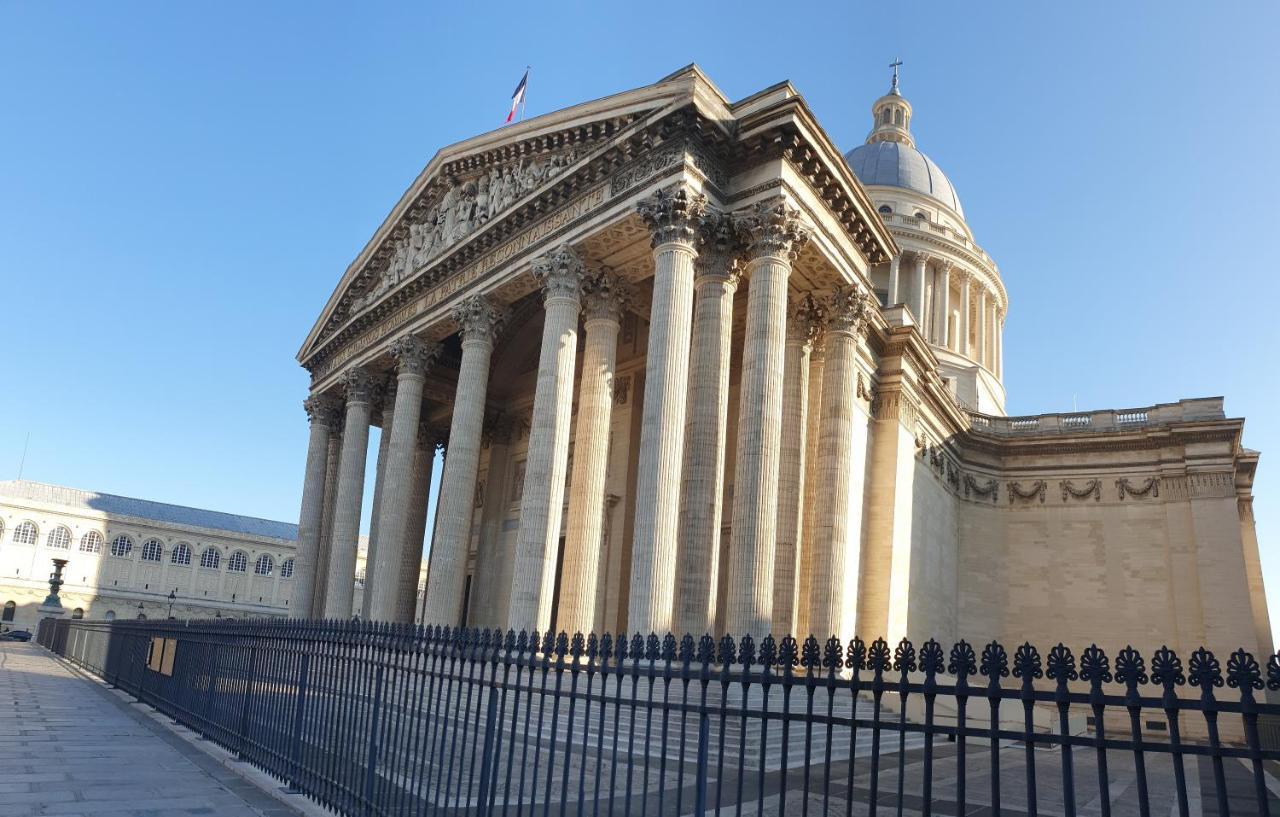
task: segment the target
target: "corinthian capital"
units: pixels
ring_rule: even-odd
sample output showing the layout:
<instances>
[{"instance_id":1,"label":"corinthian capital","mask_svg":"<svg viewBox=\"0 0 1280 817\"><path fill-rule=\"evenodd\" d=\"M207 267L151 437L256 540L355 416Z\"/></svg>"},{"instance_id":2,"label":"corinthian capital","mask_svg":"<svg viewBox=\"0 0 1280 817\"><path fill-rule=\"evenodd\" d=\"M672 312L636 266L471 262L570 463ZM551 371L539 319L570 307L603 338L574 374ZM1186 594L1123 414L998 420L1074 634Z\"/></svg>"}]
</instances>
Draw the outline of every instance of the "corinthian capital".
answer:
<instances>
[{"instance_id":1,"label":"corinthian capital","mask_svg":"<svg viewBox=\"0 0 1280 817\"><path fill-rule=\"evenodd\" d=\"M395 340L390 347L390 353L396 362L398 373L402 375L406 374L419 376L424 375L431 362L440 354L440 348L438 344L429 342L415 336L409 335Z\"/></svg>"},{"instance_id":2,"label":"corinthian capital","mask_svg":"<svg viewBox=\"0 0 1280 817\"><path fill-rule=\"evenodd\" d=\"M508 317L508 311L496 305L483 295L476 295L466 299L454 307L452 311L453 320L460 326L463 342L472 341L481 341L493 343Z\"/></svg>"},{"instance_id":3,"label":"corinthian capital","mask_svg":"<svg viewBox=\"0 0 1280 817\"><path fill-rule=\"evenodd\" d=\"M700 220L706 208L706 198L682 185L659 190L653 196L638 203L637 210L652 232L652 244L654 248L666 243L678 242L693 245L696 240Z\"/></svg>"},{"instance_id":4,"label":"corinthian capital","mask_svg":"<svg viewBox=\"0 0 1280 817\"><path fill-rule=\"evenodd\" d=\"M341 417L341 406L340 402L330 397L319 395L314 395L305 400L303 406L308 416L309 422L325 426L332 430L337 427Z\"/></svg>"},{"instance_id":5,"label":"corinthian capital","mask_svg":"<svg viewBox=\"0 0 1280 817\"><path fill-rule=\"evenodd\" d=\"M789 303L787 330L788 340L810 346L819 338L825 329L828 321L828 306L821 300L814 297L812 293L807 293Z\"/></svg>"},{"instance_id":6,"label":"corinthian capital","mask_svg":"<svg viewBox=\"0 0 1280 817\"><path fill-rule=\"evenodd\" d=\"M584 272L584 265L578 253L568 244L562 244L551 252L534 260L532 264L532 274L543 288L544 303L554 298L569 298L575 300L580 299Z\"/></svg>"},{"instance_id":7,"label":"corinthian capital","mask_svg":"<svg viewBox=\"0 0 1280 817\"><path fill-rule=\"evenodd\" d=\"M867 331L873 308L870 298L855 286L847 286L835 291L828 301L828 331L844 333L859 338Z\"/></svg>"},{"instance_id":8,"label":"corinthian capital","mask_svg":"<svg viewBox=\"0 0 1280 817\"><path fill-rule=\"evenodd\" d=\"M368 403L372 401L377 384L373 375L367 369L356 367L347 371L341 376L340 381L345 393L346 403Z\"/></svg>"},{"instance_id":9,"label":"corinthian capital","mask_svg":"<svg viewBox=\"0 0 1280 817\"><path fill-rule=\"evenodd\" d=\"M694 262L697 279L716 278L735 288L741 276L740 260L743 249L732 217L725 213L708 208L700 219L698 235L698 255Z\"/></svg>"},{"instance_id":10,"label":"corinthian capital","mask_svg":"<svg viewBox=\"0 0 1280 817\"><path fill-rule=\"evenodd\" d=\"M600 319L619 321L622 313L630 305L633 295L631 285L620 278L607 267L586 275L582 284L584 305L583 312L585 320Z\"/></svg>"},{"instance_id":11,"label":"corinthian capital","mask_svg":"<svg viewBox=\"0 0 1280 817\"><path fill-rule=\"evenodd\" d=\"M738 233L745 246L748 260L766 256L777 256L793 261L809 237L810 231L803 223L797 211L779 199L758 203L744 212L737 214L735 221Z\"/></svg>"}]
</instances>

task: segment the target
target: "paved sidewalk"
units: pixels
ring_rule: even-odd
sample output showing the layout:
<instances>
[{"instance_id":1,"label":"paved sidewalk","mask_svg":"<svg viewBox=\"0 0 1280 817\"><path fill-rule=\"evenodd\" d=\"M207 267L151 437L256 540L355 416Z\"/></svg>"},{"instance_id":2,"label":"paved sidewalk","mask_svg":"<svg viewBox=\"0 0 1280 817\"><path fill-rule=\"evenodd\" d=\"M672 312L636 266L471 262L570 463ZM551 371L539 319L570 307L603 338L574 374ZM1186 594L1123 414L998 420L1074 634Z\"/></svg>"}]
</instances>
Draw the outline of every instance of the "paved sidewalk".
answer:
<instances>
[{"instance_id":1,"label":"paved sidewalk","mask_svg":"<svg viewBox=\"0 0 1280 817\"><path fill-rule=\"evenodd\" d=\"M98 817L193 815L292 817L298 814L146 714L150 709L110 692L102 685L81 675L33 643L0 642L0 813L7 817L34 815L94 815Z\"/></svg>"}]
</instances>

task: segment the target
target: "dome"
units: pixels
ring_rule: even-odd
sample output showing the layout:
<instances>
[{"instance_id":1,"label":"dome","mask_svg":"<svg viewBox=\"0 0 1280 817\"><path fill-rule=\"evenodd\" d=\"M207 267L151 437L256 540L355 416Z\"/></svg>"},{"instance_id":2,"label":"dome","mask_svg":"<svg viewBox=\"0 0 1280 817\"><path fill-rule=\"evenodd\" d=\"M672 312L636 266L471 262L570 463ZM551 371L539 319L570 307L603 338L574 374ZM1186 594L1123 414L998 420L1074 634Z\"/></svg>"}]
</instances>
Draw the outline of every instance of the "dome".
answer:
<instances>
[{"instance_id":1,"label":"dome","mask_svg":"<svg viewBox=\"0 0 1280 817\"><path fill-rule=\"evenodd\" d=\"M860 146L845 154L845 160L863 185L901 187L932 197L964 218L963 209L953 186L938 165L911 144L895 141L874 141Z\"/></svg>"}]
</instances>

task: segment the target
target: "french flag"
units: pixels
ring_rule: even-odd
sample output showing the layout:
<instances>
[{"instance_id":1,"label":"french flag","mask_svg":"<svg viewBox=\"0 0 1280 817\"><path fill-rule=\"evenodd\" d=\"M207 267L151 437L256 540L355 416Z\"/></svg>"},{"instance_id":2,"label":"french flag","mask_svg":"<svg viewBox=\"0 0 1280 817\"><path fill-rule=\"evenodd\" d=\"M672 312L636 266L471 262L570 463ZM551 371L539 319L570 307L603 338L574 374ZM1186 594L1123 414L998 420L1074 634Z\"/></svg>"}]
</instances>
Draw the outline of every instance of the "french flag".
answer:
<instances>
[{"instance_id":1,"label":"french flag","mask_svg":"<svg viewBox=\"0 0 1280 817\"><path fill-rule=\"evenodd\" d=\"M505 123L510 123L514 117L519 107L524 103L527 85L527 81L529 73L528 67L513 93L510 110Z\"/></svg>"}]
</instances>

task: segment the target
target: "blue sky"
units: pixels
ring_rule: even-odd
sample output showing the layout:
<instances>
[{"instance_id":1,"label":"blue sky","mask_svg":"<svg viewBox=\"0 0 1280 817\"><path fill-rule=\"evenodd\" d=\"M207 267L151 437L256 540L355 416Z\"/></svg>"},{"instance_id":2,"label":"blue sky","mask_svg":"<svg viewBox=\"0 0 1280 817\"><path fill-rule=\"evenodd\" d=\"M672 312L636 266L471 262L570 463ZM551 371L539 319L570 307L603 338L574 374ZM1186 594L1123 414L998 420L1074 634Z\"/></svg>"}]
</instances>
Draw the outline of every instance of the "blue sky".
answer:
<instances>
[{"instance_id":1,"label":"blue sky","mask_svg":"<svg viewBox=\"0 0 1280 817\"><path fill-rule=\"evenodd\" d=\"M593 4L265 3L7 2L0 9L0 477L15 477L28 433L25 478L285 520L296 520L308 428L300 406L308 381L293 357L341 273L436 148L501 125L513 86L530 63L530 116L646 84L694 61L733 99L789 78L804 95L833 140L846 150L862 142L870 126L869 104L888 86L887 63L900 56L918 144L950 175L979 241L999 262L1012 299L1004 355L1010 413L1136 406L1200 395L1225 395L1228 415L1248 417L1244 444L1263 451L1255 507L1272 606L1280 610L1278 379L1267 360L1280 343L1278 263L1263 242L1276 229L1280 152L1278 8L1274 3L873 4L783 5L772 3Z\"/></svg>"}]
</instances>

